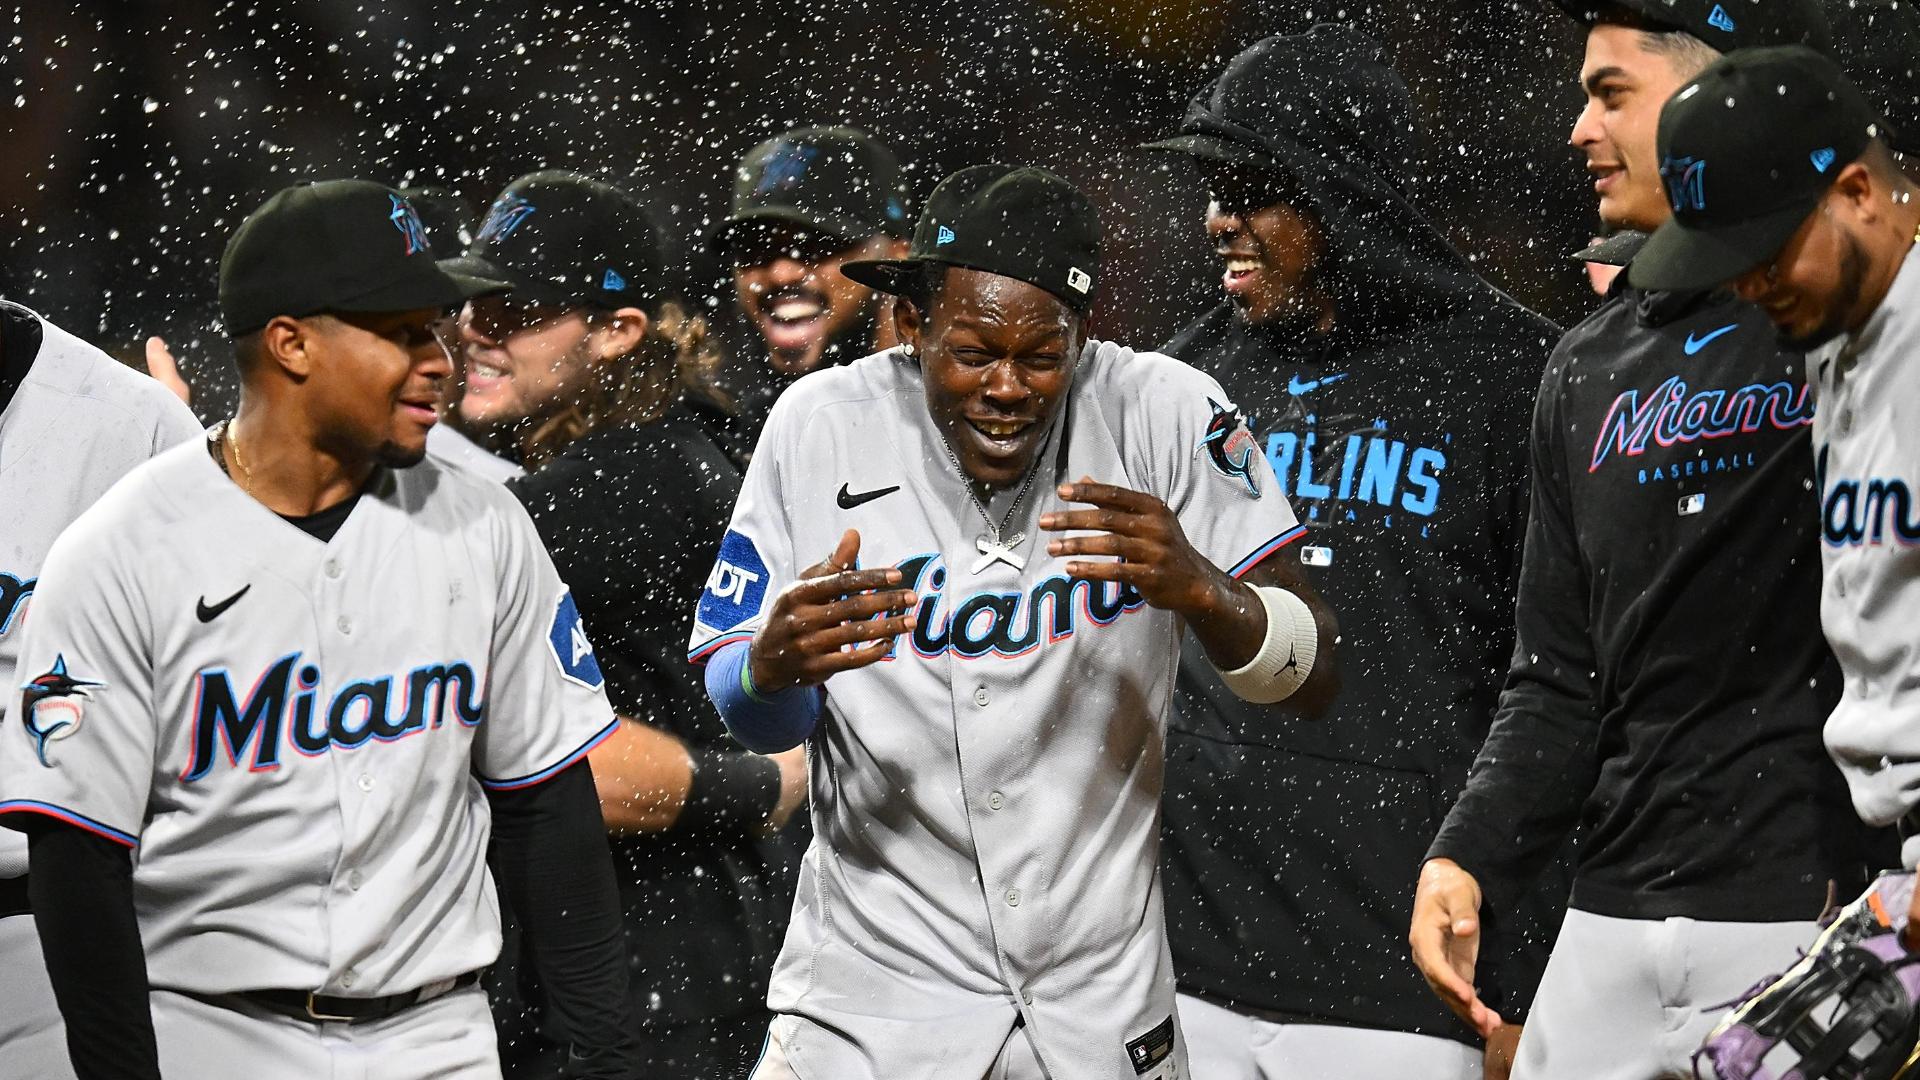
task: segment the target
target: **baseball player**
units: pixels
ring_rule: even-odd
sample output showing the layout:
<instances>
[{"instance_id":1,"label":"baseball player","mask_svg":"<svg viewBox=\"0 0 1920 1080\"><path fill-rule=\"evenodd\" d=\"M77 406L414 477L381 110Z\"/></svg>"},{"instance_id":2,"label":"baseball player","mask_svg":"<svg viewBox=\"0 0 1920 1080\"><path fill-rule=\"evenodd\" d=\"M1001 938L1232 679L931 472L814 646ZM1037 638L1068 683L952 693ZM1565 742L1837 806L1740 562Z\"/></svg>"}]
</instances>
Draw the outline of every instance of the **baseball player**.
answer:
<instances>
[{"instance_id":1,"label":"baseball player","mask_svg":"<svg viewBox=\"0 0 1920 1080\"><path fill-rule=\"evenodd\" d=\"M846 363L893 343L885 305L873 289L840 273L841 266L851 260L899 257L905 253L909 221L900 163L891 150L869 133L846 127L811 127L791 130L757 144L735 168L731 211L707 239L710 249L732 266L737 305L758 340L736 351L742 364L729 374L738 385L744 431L749 451L775 399L796 378L820 366Z\"/></svg>"},{"instance_id":2,"label":"baseball player","mask_svg":"<svg viewBox=\"0 0 1920 1080\"><path fill-rule=\"evenodd\" d=\"M738 494L741 474L715 439L691 414L687 399L707 394L719 362L702 321L667 294L660 241L640 203L626 190L577 173L548 169L515 180L495 199L478 241L447 265L513 285L510 293L474 300L460 316L465 360L490 373L471 404L492 416L511 415L523 457L539 467L508 486L526 507L578 605L607 681L608 696L624 722L590 755L620 886L636 1040L649 1075L739 1078L750 1068L767 1025L766 983L790 911L800 843L778 831L797 811L806 791L804 752L757 756L729 739L684 651L693 612L683 600L699 595ZM501 964L490 978L501 1023L503 1068L514 1077L564 1076L567 1049L519 1027L519 1002L539 1002L538 988L520 989Z\"/></svg>"},{"instance_id":3,"label":"baseball player","mask_svg":"<svg viewBox=\"0 0 1920 1080\"><path fill-rule=\"evenodd\" d=\"M1270 36L1243 52L1191 100L1178 134L1145 147L1193 159L1207 186L1206 236L1222 260L1224 298L1163 348L1217 378L1240 406L1310 534L1287 555L1307 565L1344 622L1343 667L1372 674L1344 682L1329 723L1289 724L1232 693L1189 642L1169 736L1165 839L1168 925L1195 1074L1217 1080L1293 1077L1472 1078L1510 1054L1565 900L1565 872L1546 875L1533 901L1488 949L1485 988L1508 1023L1489 1043L1433 998L1402 949L1415 874L1448 799L1460 790L1495 709L1512 635L1512 589L1524 530L1526 415L1557 328L1497 291L1409 203L1400 169L1413 127L1411 95L1376 43L1350 26L1320 25L1307 34Z\"/></svg>"},{"instance_id":4,"label":"baseball player","mask_svg":"<svg viewBox=\"0 0 1920 1080\"><path fill-rule=\"evenodd\" d=\"M1518 590L1514 659L1491 732L1423 867L1409 932L1415 960L1442 998L1483 1029L1501 1019L1474 990L1482 918L1499 920L1578 821L1584 824L1567 912L1519 1043L1516 1080L1634 1080L1689 1071L1691 1054L1728 1005L1758 978L1789 963L1832 896L1858 891L1879 856L1817 738L1838 690L1838 672L1824 642L1793 614L1812 608L1819 591L1808 432L1812 419L1798 352L1780 348L1762 310L1722 293L1642 289L1630 266L1600 309L1561 339L1544 373L1532 420L1530 515ZM1824 35L1824 19L1812 0L1747 4L1654 0L1593 10L1568 0L1588 28L1583 81L1589 101L1574 129L1608 225L1651 232L1672 214L1653 137L1661 104L1723 51Z\"/></svg>"},{"instance_id":5,"label":"baseball player","mask_svg":"<svg viewBox=\"0 0 1920 1080\"><path fill-rule=\"evenodd\" d=\"M1820 598L1821 623L1844 675L1839 701L1825 725L1825 744L1848 781L1856 809L1868 823L1902 826L1902 864L1920 866L1920 735L1913 720L1917 632L1911 602L1920 573L1920 500L1915 499L1918 435L1905 408L1913 383L1908 366L1920 333L1920 187L1902 171L1891 148L1886 120L1831 60L1804 48L1780 48L1727 57L1679 92L1662 114L1659 143L1664 172L1676 193L1676 215L1649 242L1629 271L1636 284L1699 289L1728 284L1767 313L1785 342L1804 350L1818 406L1812 430L1824 585ZM1920 944L1919 904L1908 917L1909 941Z\"/></svg>"},{"instance_id":6,"label":"baseball player","mask_svg":"<svg viewBox=\"0 0 1920 1080\"><path fill-rule=\"evenodd\" d=\"M698 610L692 653L708 662L707 685L735 737L763 753L807 743L815 838L803 864L797 904L768 998L776 1017L756 1078L1187 1077L1156 871L1165 720L1183 625L1190 626L1239 694L1319 709L1331 689L1332 621L1289 560L1268 558L1303 534L1272 472L1218 383L1173 359L1084 338L1083 321L1097 285L1099 224L1083 194L1046 170L983 165L957 171L934 190L905 259L849 262L846 273L895 297L900 347L803 378L776 403Z\"/></svg>"},{"instance_id":7,"label":"baseball player","mask_svg":"<svg viewBox=\"0 0 1920 1080\"><path fill-rule=\"evenodd\" d=\"M43 563L56 535L125 473L162 450L197 436L201 427L186 408L167 391L24 307L0 300L0 514L8 523L0 533L0 687L14 688L15 663ZM25 837L0 830L0 1003L0 1056L6 1076L26 1080L65 1080L72 1076L65 1039L29 909L28 852ZM7 725L12 695L0 690L0 731Z\"/></svg>"},{"instance_id":8,"label":"baseball player","mask_svg":"<svg viewBox=\"0 0 1920 1080\"><path fill-rule=\"evenodd\" d=\"M220 304L244 383L238 416L137 468L77 519L49 551L18 661L19 698L0 740L0 822L30 833L31 900L79 1076L498 1077L492 1026L477 974L499 950L498 908L484 856L491 838L501 881L530 932L546 939L547 980L587 1075L632 1076L617 1006L625 989L614 888L585 755L612 727L599 672L572 603L525 513L500 485L421 461L446 360L434 323L444 308L504 286L440 270L404 197L376 183L332 180L285 189L250 215L231 238L220 265Z\"/></svg>"}]
</instances>

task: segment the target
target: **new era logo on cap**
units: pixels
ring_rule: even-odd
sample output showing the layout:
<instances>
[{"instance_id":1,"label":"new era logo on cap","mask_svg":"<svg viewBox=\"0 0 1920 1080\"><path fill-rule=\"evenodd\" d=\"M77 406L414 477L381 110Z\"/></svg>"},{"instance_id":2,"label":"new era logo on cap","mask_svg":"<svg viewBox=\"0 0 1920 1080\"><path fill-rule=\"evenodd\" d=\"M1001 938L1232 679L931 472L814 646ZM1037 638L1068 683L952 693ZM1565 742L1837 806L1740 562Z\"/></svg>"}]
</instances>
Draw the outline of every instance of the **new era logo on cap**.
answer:
<instances>
[{"instance_id":1,"label":"new era logo on cap","mask_svg":"<svg viewBox=\"0 0 1920 1080\"><path fill-rule=\"evenodd\" d=\"M938 227L936 246L943 246L954 242L956 238L955 233L948 227L943 225Z\"/></svg>"},{"instance_id":2,"label":"new era logo on cap","mask_svg":"<svg viewBox=\"0 0 1920 1080\"><path fill-rule=\"evenodd\" d=\"M601 285L602 289L606 291L623 291L626 287L626 280L613 268L606 268Z\"/></svg>"},{"instance_id":3,"label":"new era logo on cap","mask_svg":"<svg viewBox=\"0 0 1920 1080\"><path fill-rule=\"evenodd\" d=\"M1090 275L1077 267L1070 267L1067 276L1068 286L1080 293L1085 294L1090 290L1092 282Z\"/></svg>"},{"instance_id":4,"label":"new era logo on cap","mask_svg":"<svg viewBox=\"0 0 1920 1080\"><path fill-rule=\"evenodd\" d=\"M1810 155L1810 159L1817 171L1824 174L1831 166L1836 159L1836 150L1830 146L1813 151Z\"/></svg>"},{"instance_id":5,"label":"new era logo on cap","mask_svg":"<svg viewBox=\"0 0 1920 1080\"><path fill-rule=\"evenodd\" d=\"M1713 27L1722 31L1730 33L1735 32L1737 28L1734 21L1725 10L1723 6L1716 4L1708 16L1708 23Z\"/></svg>"}]
</instances>

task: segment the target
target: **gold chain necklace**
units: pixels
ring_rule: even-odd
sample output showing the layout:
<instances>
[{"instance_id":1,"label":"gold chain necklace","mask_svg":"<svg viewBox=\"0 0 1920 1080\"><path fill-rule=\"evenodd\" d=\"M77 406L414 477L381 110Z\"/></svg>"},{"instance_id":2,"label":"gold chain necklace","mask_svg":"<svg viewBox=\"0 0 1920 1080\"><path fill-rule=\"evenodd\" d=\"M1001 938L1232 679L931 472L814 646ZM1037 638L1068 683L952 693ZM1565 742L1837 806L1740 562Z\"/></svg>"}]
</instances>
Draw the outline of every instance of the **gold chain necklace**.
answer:
<instances>
[{"instance_id":1,"label":"gold chain necklace","mask_svg":"<svg viewBox=\"0 0 1920 1080\"><path fill-rule=\"evenodd\" d=\"M235 430L235 420L231 419L226 424L224 430L225 441L242 475L241 480L243 489L250 497L252 476L250 468L245 462L240 451Z\"/></svg>"}]
</instances>

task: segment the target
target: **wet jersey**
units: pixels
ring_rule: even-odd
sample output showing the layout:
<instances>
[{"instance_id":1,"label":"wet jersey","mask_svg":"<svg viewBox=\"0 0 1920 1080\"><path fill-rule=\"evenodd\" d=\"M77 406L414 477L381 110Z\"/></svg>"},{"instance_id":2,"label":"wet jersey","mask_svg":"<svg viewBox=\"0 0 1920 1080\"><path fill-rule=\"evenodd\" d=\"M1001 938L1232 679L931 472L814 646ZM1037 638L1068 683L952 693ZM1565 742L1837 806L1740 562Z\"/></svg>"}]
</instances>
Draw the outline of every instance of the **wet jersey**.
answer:
<instances>
[{"instance_id":1,"label":"wet jersey","mask_svg":"<svg viewBox=\"0 0 1920 1080\"><path fill-rule=\"evenodd\" d=\"M1825 727L1825 741L1847 779L1856 809L1869 822L1886 826L1912 813L1920 801L1920 624L1913 605L1920 600L1920 506L1914 492L1920 484L1920 441L1909 362L1920 341L1920 245L1909 252L1886 297L1859 332L1838 339L1808 355L1808 372L1819 402L1813 425L1815 472L1820 494L1823 577L1820 620L1844 674L1840 698ZM1920 855L1920 843L1909 838L1903 864L1911 867Z\"/></svg>"},{"instance_id":2,"label":"wet jersey","mask_svg":"<svg viewBox=\"0 0 1920 1080\"><path fill-rule=\"evenodd\" d=\"M14 386L10 399L0 394L0 551L0 687L9 692L19 684L12 676L31 601L46 553L60 532L128 471L165 449L198 436L201 427L187 407L158 383L130 369L25 308L0 301L0 329L8 341L0 370ZM0 878L26 873L26 843L23 835L0 829ZM0 691L0 725L7 721L12 694Z\"/></svg>"},{"instance_id":3,"label":"wet jersey","mask_svg":"<svg viewBox=\"0 0 1920 1080\"><path fill-rule=\"evenodd\" d=\"M613 729L602 678L572 602L522 508L504 486L428 461L405 471L377 471L333 539L322 543L244 493L195 439L132 471L63 535L48 556L20 657L18 710L0 733L0 812L46 814L134 848L134 898L153 985L207 994L277 987L359 997L405 992L487 966L499 950L498 902L484 859L491 823L483 789L531 785L572 763Z\"/></svg>"},{"instance_id":4,"label":"wet jersey","mask_svg":"<svg viewBox=\"0 0 1920 1080\"><path fill-rule=\"evenodd\" d=\"M1001 491L987 509L1003 526L999 548L929 417L919 365L896 349L803 378L773 408L700 604L692 644L696 659L755 632L773 596L830 553L845 529L859 530L862 566L896 566L919 597L916 630L896 640L890 659L827 681L824 716L808 742L814 839L804 862L793 919L768 997L788 1059L808 1078L983 1076L1018 1020L1054 1077L1185 1076L1156 868L1166 713L1178 658L1179 619L1118 584L1071 580L1036 523L1044 512L1068 508L1055 487L1083 476L1153 494L1171 506L1197 552L1238 576L1303 533L1234 406L1211 378L1167 356L1090 341L1037 460L1030 488Z\"/></svg>"}]
</instances>

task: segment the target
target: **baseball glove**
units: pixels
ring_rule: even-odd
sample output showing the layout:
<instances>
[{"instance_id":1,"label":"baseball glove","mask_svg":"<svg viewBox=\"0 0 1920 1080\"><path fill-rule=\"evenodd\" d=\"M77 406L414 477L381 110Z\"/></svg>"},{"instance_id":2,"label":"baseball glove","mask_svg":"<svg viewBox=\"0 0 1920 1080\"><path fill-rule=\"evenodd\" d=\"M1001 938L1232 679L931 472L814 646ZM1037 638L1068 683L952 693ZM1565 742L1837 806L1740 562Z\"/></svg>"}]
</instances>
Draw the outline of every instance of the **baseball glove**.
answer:
<instances>
[{"instance_id":1,"label":"baseball glove","mask_svg":"<svg viewBox=\"0 0 1920 1080\"><path fill-rule=\"evenodd\" d=\"M1911 1075L1918 1078L1920 1019L1920 954L1909 953L1899 939L1915 886L1913 872L1885 872L1857 899L1839 911L1805 955L1782 976L1759 985L1715 1027L1693 1059L1697 1077L1704 1056L1718 1080L1894 1080Z\"/></svg>"}]
</instances>

